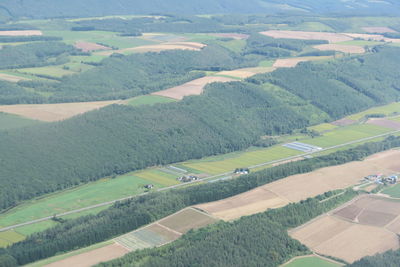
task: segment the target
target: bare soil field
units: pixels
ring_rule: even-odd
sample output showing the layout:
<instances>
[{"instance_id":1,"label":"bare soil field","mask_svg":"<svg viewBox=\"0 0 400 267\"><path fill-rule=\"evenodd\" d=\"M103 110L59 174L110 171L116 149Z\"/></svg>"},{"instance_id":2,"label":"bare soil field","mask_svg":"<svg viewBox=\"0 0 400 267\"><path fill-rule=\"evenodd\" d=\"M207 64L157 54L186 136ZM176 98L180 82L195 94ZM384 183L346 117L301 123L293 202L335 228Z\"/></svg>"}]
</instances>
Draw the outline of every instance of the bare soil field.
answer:
<instances>
[{"instance_id":1,"label":"bare soil field","mask_svg":"<svg viewBox=\"0 0 400 267\"><path fill-rule=\"evenodd\" d=\"M96 54L101 55L108 56L114 53L124 53L129 52L138 53L155 52L159 52L167 50L187 50L198 51L205 47L207 45L195 42L168 42L166 43L158 44L141 46L129 48L119 50L105 51L96 53Z\"/></svg>"},{"instance_id":2,"label":"bare soil field","mask_svg":"<svg viewBox=\"0 0 400 267\"><path fill-rule=\"evenodd\" d=\"M349 45L331 44L324 44L320 45L317 45L313 47L315 48L322 51L337 51L345 53L356 53L358 54L365 53L365 49L361 46Z\"/></svg>"},{"instance_id":3,"label":"bare soil field","mask_svg":"<svg viewBox=\"0 0 400 267\"><path fill-rule=\"evenodd\" d=\"M81 50L84 52L89 52L101 50L112 50L110 49L112 48L108 47L94 43L86 42L76 42L74 45L76 48Z\"/></svg>"},{"instance_id":4,"label":"bare soil field","mask_svg":"<svg viewBox=\"0 0 400 267\"><path fill-rule=\"evenodd\" d=\"M245 40L249 38L249 35L245 34L233 33L214 33L216 34L211 34L209 35L218 37L227 38L231 38L237 40Z\"/></svg>"},{"instance_id":5,"label":"bare soil field","mask_svg":"<svg viewBox=\"0 0 400 267\"><path fill-rule=\"evenodd\" d=\"M362 27L363 30L368 33L396 33L396 31L388 27Z\"/></svg>"},{"instance_id":6,"label":"bare soil field","mask_svg":"<svg viewBox=\"0 0 400 267\"><path fill-rule=\"evenodd\" d=\"M261 34L275 38L297 39L306 40L326 40L330 43L335 43L354 40L353 39L353 38L344 34L338 33L320 32L316 32L294 31L287 31L275 30L271 30L269 31L261 32Z\"/></svg>"},{"instance_id":7,"label":"bare soil field","mask_svg":"<svg viewBox=\"0 0 400 267\"><path fill-rule=\"evenodd\" d=\"M400 122L390 120L382 118L371 118L373 119L369 119L367 123L392 129L396 130L400 130Z\"/></svg>"},{"instance_id":8,"label":"bare soil field","mask_svg":"<svg viewBox=\"0 0 400 267\"><path fill-rule=\"evenodd\" d=\"M332 256L343 259L349 262L353 262L365 256L381 253L391 249L396 249L400 248L397 234L400 229L400 202L385 198L374 196L363 196L355 200L332 212L322 216L304 225L290 231L290 235L304 244L314 251L321 254Z\"/></svg>"},{"instance_id":9,"label":"bare soil field","mask_svg":"<svg viewBox=\"0 0 400 267\"><path fill-rule=\"evenodd\" d=\"M341 119L333 122L330 124L337 126L346 126L351 125L356 123L356 121L350 119L344 118L345 119Z\"/></svg>"},{"instance_id":10,"label":"bare soil field","mask_svg":"<svg viewBox=\"0 0 400 267\"><path fill-rule=\"evenodd\" d=\"M400 39L389 38L382 36L384 35L372 34L363 34L349 33L345 33L345 35L346 35L353 38L368 40L376 41L380 41L396 43L400 43Z\"/></svg>"},{"instance_id":11,"label":"bare soil field","mask_svg":"<svg viewBox=\"0 0 400 267\"><path fill-rule=\"evenodd\" d=\"M157 95L171 98L179 100L182 100L185 96L196 95L200 95L203 91L204 87L208 84L215 82L226 82L235 81L235 79L224 77L219 77L207 76L209 77L205 77L197 79L181 85L164 90L153 93L151 94L153 95Z\"/></svg>"},{"instance_id":12,"label":"bare soil field","mask_svg":"<svg viewBox=\"0 0 400 267\"><path fill-rule=\"evenodd\" d=\"M215 75L223 75L235 77L243 79L248 78L257 74L271 72L275 70L277 68L271 67L255 67L253 68L246 68L228 71L224 71L216 73Z\"/></svg>"},{"instance_id":13,"label":"bare soil field","mask_svg":"<svg viewBox=\"0 0 400 267\"><path fill-rule=\"evenodd\" d=\"M197 207L219 218L226 220L230 220L239 218L245 215L249 215L264 211L268 209L279 207L291 202L297 202L333 190L346 188L359 183L365 176L378 173L391 174L396 171L400 171L400 150L392 150L376 154L362 161L353 162L337 166L323 168L309 173L291 176L254 189L250 191L222 200L199 205Z\"/></svg>"},{"instance_id":14,"label":"bare soil field","mask_svg":"<svg viewBox=\"0 0 400 267\"><path fill-rule=\"evenodd\" d=\"M120 101L100 101L96 102L89 102L71 103L49 104L33 104L11 105L0 105L0 111L2 112L19 115L25 117L32 119L49 122L59 121L64 120L77 115L85 113L89 111L101 108L109 105L118 103Z\"/></svg>"},{"instance_id":15,"label":"bare soil field","mask_svg":"<svg viewBox=\"0 0 400 267\"><path fill-rule=\"evenodd\" d=\"M11 74L0 73L0 80L4 80L10 82L18 82L22 80L29 80L27 79L19 76L9 75Z\"/></svg>"},{"instance_id":16,"label":"bare soil field","mask_svg":"<svg viewBox=\"0 0 400 267\"><path fill-rule=\"evenodd\" d=\"M72 266L77 267L89 267L99 263L111 260L117 258L121 257L130 251L125 248L117 244L113 244L107 246L74 256L46 265L46 267L68 267Z\"/></svg>"},{"instance_id":17,"label":"bare soil field","mask_svg":"<svg viewBox=\"0 0 400 267\"><path fill-rule=\"evenodd\" d=\"M0 36L41 36L42 34L42 32L38 30L17 30L15 31L0 31Z\"/></svg>"},{"instance_id":18,"label":"bare soil field","mask_svg":"<svg viewBox=\"0 0 400 267\"><path fill-rule=\"evenodd\" d=\"M297 66L300 62L304 62L318 60L323 60L333 58L330 56L317 56L315 57L301 57L293 58L281 59L277 59L275 63L274 62L273 67L278 68L289 68Z\"/></svg>"},{"instance_id":19,"label":"bare soil field","mask_svg":"<svg viewBox=\"0 0 400 267\"><path fill-rule=\"evenodd\" d=\"M217 221L217 220L209 215L197 210L193 208L187 208L171 216L167 217L163 219L158 222L159 225L164 226L175 231L183 234L187 232L192 229L200 228L208 225Z\"/></svg>"}]
</instances>

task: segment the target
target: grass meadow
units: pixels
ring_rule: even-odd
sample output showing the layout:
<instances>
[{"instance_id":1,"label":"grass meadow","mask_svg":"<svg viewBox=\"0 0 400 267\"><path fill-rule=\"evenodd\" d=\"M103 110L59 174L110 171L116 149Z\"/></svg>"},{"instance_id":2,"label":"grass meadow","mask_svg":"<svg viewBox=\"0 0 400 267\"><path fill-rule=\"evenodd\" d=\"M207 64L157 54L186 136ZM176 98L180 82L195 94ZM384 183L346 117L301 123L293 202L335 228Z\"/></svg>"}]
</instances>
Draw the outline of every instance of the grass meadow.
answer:
<instances>
[{"instance_id":1,"label":"grass meadow","mask_svg":"<svg viewBox=\"0 0 400 267\"><path fill-rule=\"evenodd\" d=\"M150 105L156 104L159 103L165 103L176 102L176 100L174 99L161 96L153 95L144 95L142 96L134 97L134 98L127 100L127 105L133 106Z\"/></svg>"},{"instance_id":2,"label":"grass meadow","mask_svg":"<svg viewBox=\"0 0 400 267\"><path fill-rule=\"evenodd\" d=\"M297 258L287 264L283 265L283 267L333 267L344 266L341 264L332 262L321 258L316 256L309 256L311 257L307 257Z\"/></svg>"}]
</instances>

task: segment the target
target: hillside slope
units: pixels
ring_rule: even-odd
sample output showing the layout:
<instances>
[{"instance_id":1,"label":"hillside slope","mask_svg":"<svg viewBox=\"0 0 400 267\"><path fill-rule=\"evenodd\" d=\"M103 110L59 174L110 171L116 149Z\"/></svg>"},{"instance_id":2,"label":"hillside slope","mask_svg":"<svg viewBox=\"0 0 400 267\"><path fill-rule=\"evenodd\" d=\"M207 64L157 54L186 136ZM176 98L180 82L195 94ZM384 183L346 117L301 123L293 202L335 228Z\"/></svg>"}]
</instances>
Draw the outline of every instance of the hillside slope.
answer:
<instances>
[{"instance_id":1,"label":"hillside slope","mask_svg":"<svg viewBox=\"0 0 400 267\"><path fill-rule=\"evenodd\" d=\"M358 0L350 0L346 1L332 0L327 0L323 1L317 0L252 0L245 1L235 0L152 0L147 1L131 0L117 0L113 1L99 0L86 0L82 1L78 0L27 0L23 1L7 0L3 0L0 6L1 13L14 17L29 17L33 18L62 17L101 16L120 14L145 14L164 13L187 14L210 14L233 13L248 13L309 12L325 14L336 14L343 15L347 14L360 15L375 14L373 15L390 14L395 15L400 13L400 2L393 0L378 1Z\"/></svg>"}]
</instances>

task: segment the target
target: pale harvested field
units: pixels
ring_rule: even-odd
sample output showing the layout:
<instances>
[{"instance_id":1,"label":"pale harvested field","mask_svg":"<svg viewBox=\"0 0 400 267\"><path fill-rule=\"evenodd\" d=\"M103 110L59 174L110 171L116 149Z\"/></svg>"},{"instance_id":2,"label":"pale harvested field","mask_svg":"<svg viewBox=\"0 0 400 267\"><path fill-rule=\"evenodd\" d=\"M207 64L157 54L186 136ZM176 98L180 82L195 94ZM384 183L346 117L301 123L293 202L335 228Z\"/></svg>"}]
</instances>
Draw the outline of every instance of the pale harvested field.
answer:
<instances>
[{"instance_id":1,"label":"pale harvested field","mask_svg":"<svg viewBox=\"0 0 400 267\"><path fill-rule=\"evenodd\" d=\"M186 50L199 51L207 45L195 42L168 42L166 43L152 45L148 45L135 47L118 50L106 51L96 53L96 54L101 55L108 56L114 53L119 53L134 52L138 53L155 52L159 52L167 50Z\"/></svg>"},{"instance_id":2,"label":"pale harvested field","mask_svg":"<svg viewBox=\"0 0 400 267\"><path fill-rule=\"evenodd\" d=\"M81 50L84 52L88 52L100 50L112 50L110 49L112 48L108 47L94 43L86 42L76 42L74 45L76 48Z\"/></svg>"},{"instance_id":3,"label":"pale harvested field","mask_svg":"<svg viewBox=\"0 0 400 267\"><path fill-rule=\"evenodd\" d=\"M111 260L117 258L121 257L130 251L125 248L117 244L113 244L107 246L74 256L46 265L45 267L89 267L99 263Z\"/></svg>"},{"instance_id":4,"label":"pale harvested field","mask_svg":"<svg viewBox=\"0 0 400 267\"><path fill-rule=\"evenodd\" d=\"M248 78L257 74L271 72L275 70L277 68L271 67L257 67L253 68L247 68L239 69L228 71L224 71L216 73L215 75L223 75L235 77L243 79Z\"/></svg>"},{"instance_id":5,"label":"pale harvested field","mask_svg":"<svg viewBox=\"0 0 400 267\"><path fill-rule=\"evenodd\" d=\"M390 28L386 27L362 27L362 28L365 32L372 33L396 33L396 31Z\"/></svg>"},{"instance_id":6,"label":"pale harvested field","mask_svg":"<svg viewBox=\"0 0 400 267\"><path fill-rule=\"evenodd\" d=\"M317 45L313 47L315 48L322 51L337 51L345 53L356 53L360 54L361 53L365 53L365 49L361 46L349 45L331 44L324 44L320 45Z\"/></svg>"},{"instance_id":7,"label":"pale harvested field","mask_svg":"<svg viewBox=\"0 0 400 267\"><path fill-rule=\"evenodd\" d=\"M386 119L378 118L371 118L373 119L369 119L367 123L392 129L396 130L400 130L400 122L390 120Z\"/></svg>"},{"instance_id":8,"label":"pale harvested field","mask_svg":"<svg viewBox=\"0 0 400 267\"><path fill-rule=\"evenodd\" d=\"M333 190L346 188L359 183L364 177L372 174L381 173L392 174L393 172L400 171L400 150L391 150L374 155L362 161L353 162L337 166L324 168L308 173L291 176L265 185L244 193L222 200L196 206L219 218L228 220L240 218L241 216L254 214L269 209L278 207L290 202L297 202Z\"/></svg>"},{"instance_id":9,"label":"pale harvested field","mask_svg":"<svg viewBox=\"0 0 400 267\"><path fill-rule=\"evenodd\" d=\"M274 62L273 67L278 68L289 68L297 66L300 62L304 62L318 60L323 60L333 58L330 56L318 56L316 57L301 57L293 58L281 59L277 59L275 63Z\"/></svg>"},{"instance_id":10,"label":"pale harvested field","mask_svg":"<svg viewBox=\"0 0 400 267\"><path fill-rule=\"evenodd\" d=\"M215 82L226 82L235 81L235 79L224 77L216 77L208 76L191 81L182 85L171 88L153 93L151 94L153 95L157 95L171 98L179 100L182 100L185 96L196 95L200 95L203 91L204 87L208 84Z\"/></svg>"},{"instance_id":11,"label":"pale harvested field","mask_svg":"<svg viewBox=\"0 0 400 267\"><path fill-rule=\"evenodd\" d=\"M19 115L25 117L37 120L49 122L59 121L67 119L77 115L85 113L89 111L98 109L109 105L118 103L120 101L100 101L96 102L87 102L71 103L49 104L33 104L11 105L0 105L0 111L2 112Z\"/></svg>"},{"instance_id":12,"label":"pale harvested field","mask_svg":"<svg viewBox=\"0 0 400 267\"><path fill-rule=\"evenodd\" d=\"M384 37L383 35L373 34L361 34L349 33L344 34L350 37L362 39L366 40L379 41L389 42L396 43L400 43L400 39L396 39Z\"/></svg>"},{"instance_id":13,"label":"pale harvested field","mask_svg":"<svg viewBox=\"0 0 400 267\"><path fill-rule=\"evenodd\" d=\"M269 31L261 32L261 34L275 38L295 39L308 40L325 40L331 43L335 43L353 40L353 38L344 34L339 33L317 32L294 31L285 31L275 30L271 30Z\"/></svg>"},{"instance_id":14,"label":"pale harvested field","mask_svg":"<svg viewBox=\"0 0 400 267\"><path fill-rule=\"evenodd\" d=\"M0 31L0 36L41 36L42 34L42 32L38 30L18 30L16 31Z\"/></svg>"},{"instance_id":15,"label":"pale harvested field","mask_svg":"<svg viewBox=\"0 0 400 267\"><path fill-rule=\"evenodd\" d=\"M11 74L0 73L0 80L4 80L10 82L18 82L22 80L29 80L27 79L19 76L9 75Z\"/></svg>"},{"instance_id":16,"label":"pale harvested field","mask_svg":"<svg viewBox=\"0 0 400 267\"><path fill-rule=\"evenodd\" d=\"M209 35L218 37L227 38L231 38L237 40L244 40L249 38L249 35L245 34L233 33L214 33L216 34L211 34Z\"/></svg>"},{"instance_id":17,"label":"pale harvested field","mask_svg":"<svg viewBox=\"0 0 400 267\"><path fill-rule=\"evenodd\" d=\"M397 235L400 229L400 202L385 198L373 196L363 196L335 211L331 214L324 215L302 226L290 231L290 235L304 244L314 251L321 254L332 256L352 262L366 256L384 252L391 249L397 249L400 247Z\"/></svg>"},{"instance_id":18,"label":"pale harvested field","mask_svg":"<svg viewBox=\"0 0 400 267\"><path fill-rule=\"evenodd\" d=\"M333 122L330 124L337 126L346 126L351 125L356 123L356 121L346 118L343 119L341 119Z\"/></svg>"}]
</instances>

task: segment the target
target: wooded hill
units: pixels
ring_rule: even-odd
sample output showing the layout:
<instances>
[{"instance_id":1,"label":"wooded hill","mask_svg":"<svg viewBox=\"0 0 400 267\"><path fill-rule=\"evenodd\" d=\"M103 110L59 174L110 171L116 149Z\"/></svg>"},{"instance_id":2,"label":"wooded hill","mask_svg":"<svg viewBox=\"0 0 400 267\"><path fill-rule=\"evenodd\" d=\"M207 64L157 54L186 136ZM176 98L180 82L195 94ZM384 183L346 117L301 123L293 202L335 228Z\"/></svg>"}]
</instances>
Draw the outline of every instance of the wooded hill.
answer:
<instances>
[{"instance_id":1,"label":"wooded hill","mask_svg":"<svg viewBox=\"0 0 400 267\"><path fill-rule=\"evenodd\" d=\"M288 176L296 174L309 172L323 167L337 165L352 161L359 160L378 152L400 146L400 137L390 137L381 142L369 143L353 148L332 153L332 154L284 164L242 176L236 179L211 183L207 183L180 189L161 192L155 192L118 203L96 215L90 215L70 220L42 232L31 235L25 240L15 244L5 250L0 251L0 258L24 264L52 256L60 252L65 252L94 244L131 231L176 212L185 207L202 203L214 201L233 196ZM274 215L275 221L279 221L282 225L301 224L307 220L307 214L287 218ZM327 193L325 197L332 196Z\"/></svg>"},{"instance_id":2,"label":"wooded hill","mask_svg":"<svg viewBox=\"0 0 400 267\"><path fill-rule=\"evenodd\" d=\"M298 13L302 14L313 13L347 15L345 14L360 15L398 14L400 10L398 1L394 0L377 1L359 0L340 1L334 0L325 0L322 2L319 0L250 0L245 2L238 0L167 0L163 1L155 0L144 1L136 0L116 0L111 2L104 0L26 0L22 1L8 0L3 0L0 5L1 14L5 17L18 18L24 17L35 18L76 17L104 16L109 15L140 14L168 13L179 14L194 14L253 13L266 13L270 14L279 13Z\"/></svg>"},{"instance_id":3,"label":"wooded hill","mask_svg":"<svg viewBox=\"0 0 400 267\"><path fill-rule=\"evenodd\" d=\"M166 164L244 149L256 143L261 136L285 134L325 120L333 120L374 106L391 102L400 96L398 71L400 62L398 48L382 48L373 54L342 59L336 62L299 64L295 69L279 70L274 73L256 76L247 82L233 82L225 84L214 84L208 87L203 95L187 98L179 102L151 106L133 107L114 105L61 122L35 126L29 128L0 132L0 181L2 185L0 189L0 210L16 205L20 201L98 179L110 175L120 174L150 166ZM287 90L271 86L272 82Z\"/></svg>"}]
</instances>

